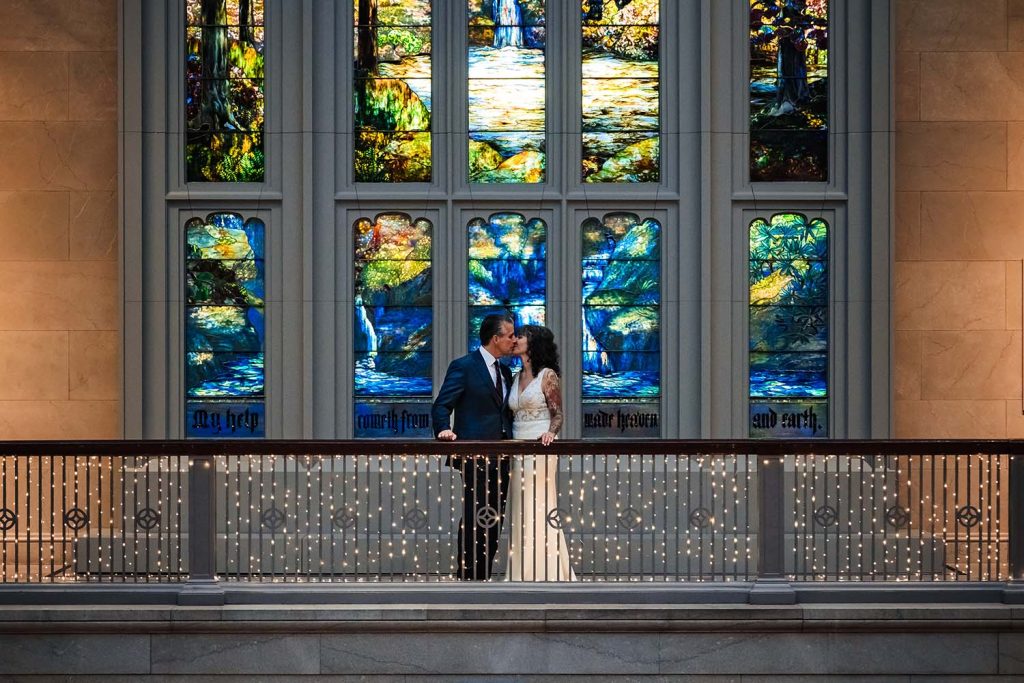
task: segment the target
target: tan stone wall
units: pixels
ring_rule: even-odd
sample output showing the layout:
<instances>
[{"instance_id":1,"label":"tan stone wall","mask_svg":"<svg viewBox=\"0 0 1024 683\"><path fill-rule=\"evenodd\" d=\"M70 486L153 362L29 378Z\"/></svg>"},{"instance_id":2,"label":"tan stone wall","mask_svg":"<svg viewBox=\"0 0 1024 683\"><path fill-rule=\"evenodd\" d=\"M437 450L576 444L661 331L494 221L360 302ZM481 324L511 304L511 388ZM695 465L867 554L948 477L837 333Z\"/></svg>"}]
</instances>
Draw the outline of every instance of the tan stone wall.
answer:
<instances>
[{"instance_id":1,"label":"tan stone wall","mask_svg":"<svg viewBox=\"0 0 1024 683\"><path fill-rule=\"evenodd\" d=\"M1024 258L1024 0L896 0L896 17L895 322L895 436L910 438L1024 437L1022 409L1022 285Z\"/></svg>"},{"instance_id":2,"label":"tan stone wall","mask_svg":"<svg viewBox=\"0 0 1024 683\"><path fill-rule=\"evenodd\" d=\"M120 438L120 332L117 227L117 0L0 0L0 323L0 439Z\"/></svg>"}]
</instances>

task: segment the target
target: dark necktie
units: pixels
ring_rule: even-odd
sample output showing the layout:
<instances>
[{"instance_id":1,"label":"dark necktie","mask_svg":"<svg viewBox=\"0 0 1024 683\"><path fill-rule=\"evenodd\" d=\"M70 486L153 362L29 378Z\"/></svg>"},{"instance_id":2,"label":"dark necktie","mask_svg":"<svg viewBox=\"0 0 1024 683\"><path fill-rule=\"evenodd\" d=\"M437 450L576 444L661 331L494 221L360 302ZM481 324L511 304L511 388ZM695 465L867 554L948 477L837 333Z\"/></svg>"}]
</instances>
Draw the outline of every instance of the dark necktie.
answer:
<instances>
[{"instance_id":1,"label":"dark necktie","mask_svg":"<svg viewBox=\"0 0 1024 683\"><path fill-rule=\"evenodd\" d=\"M499 362L496 359L493 363L495 371L495 393L499 403L502 403L503 399L501 377Z\"/></svg>"}]
</instances>

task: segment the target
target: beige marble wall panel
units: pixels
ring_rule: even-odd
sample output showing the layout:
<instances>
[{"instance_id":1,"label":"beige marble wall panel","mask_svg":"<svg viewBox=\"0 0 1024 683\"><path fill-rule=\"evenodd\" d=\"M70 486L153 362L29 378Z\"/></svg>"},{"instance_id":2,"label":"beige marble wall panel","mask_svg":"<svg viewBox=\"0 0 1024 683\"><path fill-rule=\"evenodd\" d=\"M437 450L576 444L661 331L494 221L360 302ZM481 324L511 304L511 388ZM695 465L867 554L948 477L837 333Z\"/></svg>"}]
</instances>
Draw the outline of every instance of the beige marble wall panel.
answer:
<instances>
[{"instance_id":1,"label":"beige marble wall panel","mask_svg":"<svg viewBox=\"0 0 1024 683\"><path fill-rule=\"evenodd\" d=\"M117 143L116 122L100 122L11 123L0 123L0 187L7 189L46 190L62 189L77 190L114 190L116 185Z\"/></svg>"},{"instance_id":2,"label":"beige marble wall panel","mask_svg":"<svg viewBox=\"0 0 1024 683\"><path fill-rule=\"evenodd\" d=\"M74 331L69 333L69 374L70 378L69 395L72 400L115 400L119 398L121 389L120 380L120 332L106 331Z\"/></svg>"},{"instance_id":3,"label":"beige marble wall panel","mask_svg":"<svg viewBox=\"0 0 1024 683\"><path fill-rule=\"evenodd\" d=\"M116 260L118 256L118 208L116 192L70 192L69 213L70 257L77 260Z\"/></svg>"},{"instance_id":4,"label":"beige marble wall panel","mask_svg":"<svg viewBox=\"0 0 1024 683\"><path fill-rule=\"evenodd\" d=\"M901 122L896 124L895 174L897 191L1002 190L1006 188L1007 159L1007 124L1002 122L974 122L960 123L938 122Z\"/></svg>"},{"instance_id":5,"label":"beige marble wall panel","mask_svg":"<svg viewBox=\"0 0 1024 683\"><path fill-rule=\"evenodd\" d=\"M924 332L922 352L922 396L929 399L1015 399L1021 396L1022 369L1021 362L1021 333L1017 331L957 331L953 332Z\"/></svg>"},{"instance_id":6,"label":"beige marble wall panel","mask_svg":"<svg viewBox=\"0 0 1024 683\"><path fill-rule=\"evenodd\" d=\"M1021 399L1011 400L1005 402L1006 414L1006 438L1015 439L1024 439L1024 406Z\"/></svg>"},{"instance_id":7,"label":"beige marble wall panel","mask_svg":"<svg viewBox=\"0 0 1024 683\"><path fill-rule=\"evenodd\" d=\"M1007 190L1014 191L1024 191L1024 123L1018 122L1007 122Z\"/></svg>"},{"instance_id":8,"label":"beige marble wall panel","mask_svg":"<svg viewBox=\"0 0 1024 683\"><path fill-rule=\"evenodd\" d=\"M1024 121L1024 53L1008 52L938 52L922 54L920 80L920 115L922 120L951 121Z\"/></svg>"},{"instance_id":9,"label":"beige marble wall panel","mask_svg":"<svg viewBox=\"0 0 1024 683\"><path fill-rule=\"evenodd\" d=\"M925 260L1003 260L1024 258L1024 193L1018 192L945 192L941 193L923 193L921 204L921 258Z\"/></svg>"},{"instance_id":10,"label":"beige marble wall panel","mask_svg":"<svg viewBox=\"0 0 1024 683\"><path fill-rule=\"evenodd\" d=\"M1024 51L1024 0L1008 0L1007 5L1007 32L1008 42L1007 49L1011 51Z\"/></svg>"},{"instance_id":11,"label":"beige marble wall panel","mask_svg":"<svg viewBox=\"0 0 1024 683\"><path fill-rule=\"evenodd\" d=\"M0 401L11 400L68 400L68 332L0 331Z\"/></svg>"},{"instance_id":12,"label":"beige marble wall panel","mask_svg":"<svg viewBox=\"0 0 1024 683\"><path fill-rule=\"evenodd\" d=\"M63 52L0 52L0 121L23 121L64 120L68 119L69 103L68 78L68 54Z\"/></svg>"},{"instance_id":13,"label":"beige marble wall panel","mask_svg":"<svg viewBox=\"0 0 1024 683\"><path fill-rule=\"evenodd\" d=\"M895 56L895 77L899 87L895 89L895 120L900 121L916 121L921 119L921 96L920 92L921 78L920 70L921 62L921 54L917 52L897 52Z\"/></svg>"},{"instance_id":14,"label":"beige marble wall panel","mask_svg":"<svg viewBox=\"0 0 1024 683\"><path fill-rule=\"evenodd\" d=\"M0 401L0 440L22 439L26 440L49 439L83 440L88 439L118 439L122 436L120 403L116 401Z\"/></svg>"},{"instance_id":15,"label":"beige marble wall panel","mask_svg":"<svg viewBox=\"0 0 1024 683\"><path fill-rule=\"evenodd\" d=\"M895 403L895 438L928 439L981 438L1006 438L1005 402L996 400L951 400L897 401Z\"/></svg>"},{"instance_id":16,"label":"beige marble wall panel","mask_svg":"<svg viewBox=\"0 0 1024 683\"><path fill-rule=\"evenodd\" d=\"M981 49L994 50L1005 50L1007 45L1007 33L1006 26L1007 0L897 0L895 4L896 26L896 50L901 51L968 51Z\"/></svg>"},{"instance_id":17,"label":"beige marble wall panel","mask_svg":"<svg viewBox=\"0 0 1024 683\"><path fill-rule=\"evenodd\" d=\"M894 332L894 396L896 400L920 400L922 396L922 360L923 338L924 332Z\"/></svg>"},{"instance_id":18,"label":"beige marble wall panel","mask_svg":"<svg viewBox=\"0 0 1024 683\"><path fill-rule=\"evenodd\" d=\"M117 121L117 51L109 52L78 52L69 55L69 73L70 111L69 118L73 120L100 120Z\"/></svg>"},{"instance_id":19,"label":"beige marble wall panel","mask_svg":"<svg viewBox=\"0 0 1024 683\"><path fill-rule=\"evenodd\" d=\"M5 283L0 289L0 330L119 330L119 296L117 263L113 261L76 262L0 262L0 282Z\"/></svg>"},{"instance_id":20,"label":"beige marble wall panel","mask_svg":"<svg viewBox=\"0 0 1024 683\"><path fill-rule=\"evenodd\" d=\"M117 0L3 0L0 4L0 51L40 50L80 51L117 49Z\"/></svg>"},{"instance_id":21,"label":"beige marble wall panel","mask_svg":"<svg viewBox=\"0 0 1024 683\"><path fill-rule=\"evenodd\" d=\"M0 191L0 261L58 260L67 258L69 252L68 193L60 191L50 192L16 192Z\"/></svg>"},{"instance_id":22,"label":"beige marble wall panel","mask_svg":"<svg viewBox=\"0 0 1024 683\"><path fill-rule=\"evenodd\" d=\"M895 330L1004 330L1006 321L1005 300L1005 265L1001 262L897 262L894 267L895 273Z\"/></svg>"},{"instance_id":23,"label":"beige marble wall panel","mask_svg":"<svg viewBox=\"0 0 1024 683\"><path fill-rule=\"evenodd\" d=\"M1022 301L1022 289L1024 289L1024 261L1010 261L1005 263L1006 269L1006 305L1007 319L1006 328L1010 330L1022 330L1022 316L1024 316L1024 301Z\"/></svg>"},{"instance_id":24,"label":"beige marble wall panel","mask_svg":"<svg viewBox=\"0 0 1024 683\"><path fill-rule=\"evenodd\" d=\"M896 261L916 260L920 258L921 235L921 192L896 192L894 205L895 209L894 229L895 233L895 257Z\"/></svg>"}]
</instances>

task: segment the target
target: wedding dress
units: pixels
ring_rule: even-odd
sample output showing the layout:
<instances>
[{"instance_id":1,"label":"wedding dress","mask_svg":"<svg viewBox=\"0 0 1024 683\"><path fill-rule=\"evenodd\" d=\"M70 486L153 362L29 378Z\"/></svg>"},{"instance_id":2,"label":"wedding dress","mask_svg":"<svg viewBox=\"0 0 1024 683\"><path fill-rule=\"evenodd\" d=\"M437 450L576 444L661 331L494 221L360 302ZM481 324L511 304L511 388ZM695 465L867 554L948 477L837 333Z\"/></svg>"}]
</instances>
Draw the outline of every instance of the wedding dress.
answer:
<instances>
[{"instance_id":1,"label":"wedding dress","mask_svg":"<svg viewBox=\"0 0 1024 683\"><path fill-rule=\"evenodd\" d=\"M575 575L569 563L569 550L564 533L557 527L561 522L557 514L558 503L557 486L558 456L553 454L515 456L512 463L506 522L509 529L505 579L513 581L575 581ZM508 401L513 414L513 439L537 441L550 427L550 413L541 387L545 373L552 370L545 368L520 392L518 375L513 382ZM538 450L545 449L538 441Z\"/></svg>"}]
</instances>

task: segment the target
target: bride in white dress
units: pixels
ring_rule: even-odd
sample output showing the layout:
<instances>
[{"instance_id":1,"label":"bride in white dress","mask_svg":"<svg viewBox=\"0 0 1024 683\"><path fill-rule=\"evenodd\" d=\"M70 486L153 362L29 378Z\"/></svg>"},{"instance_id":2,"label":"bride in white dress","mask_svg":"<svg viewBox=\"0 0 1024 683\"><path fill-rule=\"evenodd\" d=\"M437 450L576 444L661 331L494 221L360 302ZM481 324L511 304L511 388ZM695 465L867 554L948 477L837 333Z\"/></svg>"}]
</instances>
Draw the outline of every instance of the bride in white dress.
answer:
<instances>
[{"instance_id":1,"label":"bride in white dress","mask_svg":"<svg viewBox=\"0 0 1024 683\"><path fill-rule=\"evenodd\" d=\"M506 581L575 581L575 575L570 565L568 545L557 518L551 514L558 506L557 476L558 456L554 454L516 456L513 460L506 518L509 531L508 537ZM520 331L513 352L522 360L522 370L514 379L508 401L509 407L513 412L513 438L517 440L534 440L547 447L555 439L563 424L562 400L558 370L558 355L552 332L547 327L526 324Z\"/></svg>"}]
</instances>

